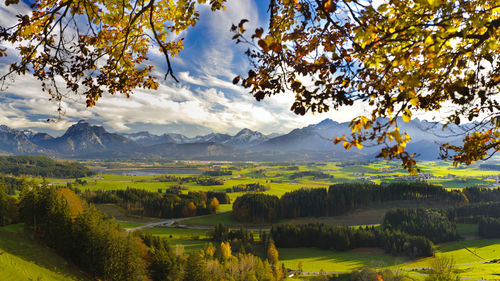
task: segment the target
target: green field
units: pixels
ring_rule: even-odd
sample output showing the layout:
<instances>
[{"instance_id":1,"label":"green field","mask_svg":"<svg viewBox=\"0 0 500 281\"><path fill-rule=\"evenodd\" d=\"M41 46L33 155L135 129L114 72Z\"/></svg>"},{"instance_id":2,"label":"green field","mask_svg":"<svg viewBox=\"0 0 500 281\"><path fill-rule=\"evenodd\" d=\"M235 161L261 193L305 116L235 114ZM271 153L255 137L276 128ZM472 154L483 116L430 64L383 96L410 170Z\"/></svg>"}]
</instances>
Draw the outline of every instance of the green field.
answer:
<instances>
[{"instance_id":1,"label":"green field","mask_svg":"<svg viewBox=\"0 0 500 281\"><path fill-rule=\"evenodd\" d=\"M167 239L171 246L181 245L187 251L191 251L204 249L205 244L212 242L209 240L208 231L206 230L186 229L182 228L154 228L145 230L145 232Z\"/></svg>"},{"instance_id":2,"label":"green field","mask_svg":"<svg viewBox=\"0 0 500 281\"><path fill-rule=\"evenodd\" d=\"M342 252L312 248L279 248L279 256L280 262L283 262L287 268L298 269L298 263L303 262L303 270L309 272L319 272L323 270L326 272L349 272L355 269L366 267L373 267L377 268L391 266L400 263L402 260L384 253L383 250L370 248L362 249L358 249L350 251Z\"/></svg>"},{"instance_id":3,"label":"green field","mask_svg":"<svg viewBox=\"0 0 500 281\"><path fill-rule=\"evenodd\" d=\"M35 280L90 280L75 266L56 254L51 249L41 245L27 236L21 223L4 227L0 227L0 280L4 281Z\"/></svg>"}]
</instances>

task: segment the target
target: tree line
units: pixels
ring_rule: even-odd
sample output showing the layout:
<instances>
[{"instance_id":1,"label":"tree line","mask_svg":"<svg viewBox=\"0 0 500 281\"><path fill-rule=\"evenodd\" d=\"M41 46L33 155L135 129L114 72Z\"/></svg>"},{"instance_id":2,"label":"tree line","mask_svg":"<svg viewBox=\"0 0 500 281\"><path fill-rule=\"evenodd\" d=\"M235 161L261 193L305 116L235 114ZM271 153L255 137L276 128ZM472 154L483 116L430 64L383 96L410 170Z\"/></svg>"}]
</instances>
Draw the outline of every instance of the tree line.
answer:
<instances>
[{"instance_id":1,"label":"tree line","mask_svg":"<svg viewBox=\"0 0 500 281\"><path fill-rule=\"evenodd\" d=\"M174 218L195 216L200 215L213 214L217 212L220 203L226 204L230 202L228 195L222 192L210 192L199 191L186 194L164 193L150 192L142 189L128 188L124 190L106 190L108 191L99 190L94 192L86 191L83 195L89 202L96 203L116 203L132 213L143 216L166 218Z\"/></svg>"},{"instance_id":2,"label":"tree line","mask_svg":"<svg viewBox=\"0 0 500 281\"><path fill-rule=\"evenodd\" d=\"M247 184L241 184L234 186L231 188L227 188L226 191L227 193L238 192L263 192L268 190L271 188L267 185L268 186L258 183L251 183Z\"/></svg>"},{"instance_id":3,"label":"tree line","mask_svg":"<svg viewBox=\"0 0 500 281\"><path fill-rule=\"evenodd\" d=\"M39 187L35 186L23 190L20 197L19 207L22 220L29 229L44 243L76 264L91 275L106 280L144 280L147 275L146 263L140 248L140 239L131 235L127 235L112 221L108 219L93 206L82 206L77 196L73 193L77 200L66 200L59 190L54 187L43 186ZM70 210L80 210L76 214Z\"/></svg>"},{"instance_id":4,"label":"tree line","mask_svg":"<svg viewBox=\"0 0 500 281\"><path fill-rule=\"evenodd\" d=\"M0 173L15 175L13 176L27 175L44 177L63 178L76 178L90 176L94 174L90 169L79 163L75 162L63 162L42 156L0 156Z\"/></svg>"},{"instance_id":5,"label":"tree line","mask_svg":"<svg viewBox=\"0 0 500 281\"><path fill-rule=\"evenodd\" d=\"M393 255L404 255L412 257L427 256L432 256L433 252L433 243L428 239L422 236L415 236L396 230L371 227L359 227L359 228L344 226L329 226L322 224L312 223L305 225L300 225L282 224L272 227L271 234L276 246L289 248L302 247L317 247L323 249L329 249L341 251L364 247L380 248Z\"/></svg>"},{"instance_id":6,"label":"tree line","mask_svg":"<svg viewBox=\"0 0 500 281\"><path fill-rule=\"evenodd\" d=\"M233 174L231 170L211 170L207 171L204 171L201 175L214 177L217 176L231 176Z\"/></svg>"},{"instance_id":7,"label":"tree line","mask_svg":"<svg viewBox=\"0 0 500 281\"><path fill-rule=\"evenodd\" d=\"M382 226L386 229L398 230L412 235L423 236L435 243L438 243L457 240L459 236L457 232L455 222L450 220L443 212L436 210L419 208L415 209L399 209L389 210L384 216Z\"/></svg>"},{"instance_id":8,"label":"tree line","mask_svg":"<svg viewBox=\"0 0 500 281\"><path fill-rule=\"evenodd\" d=\"M487 217L482 217L479 219L478 228L478 234L483 237L488 238L499 238L500 236L500 220L499 218Z\"/></svg>"},{"instance_id":9,"label":"tree line","mask_svg":"<svg viewBox=\"0 0 500 281\"><path fill-rule=\"evenodd\" d=\"M225 180L216 178L203 176L191 176L187 177L168 175L163 175L154 178L155 181L164 182L178 182L181 186L184 182L185 183L193 182L203 186L219 185L223 185Z\"/></svg>"},{"instance_id":10,"label":"tree line","mask_svg":"<svg viewBox=\"0 0 500 281\"><path fill-rule=\"evenodd\" d=\"M329 174L317 171L302 171L298 172L295 172L288 177L293 180L298 178L307 177L312 177L316 179L333 179L334 177L333 175L329 175Z\"/></svg>"},{"instance_id":11,"label":"tree line","mask_svg":"<svg viewBox=\"0 0 500 281\"><path fill-rule=\"evenodd\" d=\"M272 222L282 218L292 218L313 216L317 217L340 215L363 206L398 200L433 200L453 205L467 204L467 198L459 191L448 191L442 187L417 182L413 183L398 182L385 185L379 185L368 183L344 183L332 185L328 188L318 188L310 189L304 188L286 193L280 198L273 195L262 195L246 194L236 199L233 205L233 215L237 220L255 222Z\"/></svg>"}]
</instances>

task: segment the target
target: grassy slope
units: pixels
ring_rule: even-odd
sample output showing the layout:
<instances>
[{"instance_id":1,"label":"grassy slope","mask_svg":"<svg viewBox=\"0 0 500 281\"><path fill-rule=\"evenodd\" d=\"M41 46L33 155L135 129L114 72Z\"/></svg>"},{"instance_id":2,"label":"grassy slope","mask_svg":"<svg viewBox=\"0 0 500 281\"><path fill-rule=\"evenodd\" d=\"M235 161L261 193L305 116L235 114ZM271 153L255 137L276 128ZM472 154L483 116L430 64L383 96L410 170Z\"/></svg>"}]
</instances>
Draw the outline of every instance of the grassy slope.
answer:
<instances>
[{"instance_id":1,"label":"grassy slope","mask_svg":"<svg viewBox=\"0 0 500 281\"><path fill-rule=\"evenodd\" d=\"M365 267L384 267L394 265L400 263L400 259L383 253L383 250L377 249L358 249L350 251L342 252L312 248L279 248L279 261L284 263L286 267L296 269L298 268L298 263L302 261L304 271L313 272L318 272L323 269L326 272L349 272L355 269Z\"/></svg>"},{"instance_id":2,"label":"grassy slope","mask_svg":"<svg viewBox=\"0 0 500 281\"><path fill-rule=\"evenodd\" d=\"M75 266L69 263L64 259L53 252L53 250L41 245L26 236L23 230L23 225L19 224L4 227L0 227L0 280L4 281L33 280L90 280Z\"/></svg>"}]
</instances>

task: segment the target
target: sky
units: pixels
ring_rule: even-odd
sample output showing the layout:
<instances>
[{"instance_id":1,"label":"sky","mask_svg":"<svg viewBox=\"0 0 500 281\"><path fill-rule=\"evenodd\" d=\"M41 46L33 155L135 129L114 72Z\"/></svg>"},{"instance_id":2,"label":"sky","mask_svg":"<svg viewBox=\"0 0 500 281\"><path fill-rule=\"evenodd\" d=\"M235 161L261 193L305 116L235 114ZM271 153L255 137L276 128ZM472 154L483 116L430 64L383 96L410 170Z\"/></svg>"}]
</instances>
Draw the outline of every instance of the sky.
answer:
<instances>
[{"instance_id":1,"label":"sky","mask_svg":"<svg viewBox=\"0 0 500 281\"><path fill-rule=\"evenodd\" d=\"M175 75L181 81L177 84L173 79L161 80L159 89L155 91L136 89L129 99L121 95L105 95L93 108L86 108L84 98L75 96L65 99L63 105L64 115L58 120L57 104L49 100L49 96L41 91L40 83L31 76L18 76L12 81L8 81L9 87L0 94L0 124L19 129L28 129L60 135L72 124L83 119L93 124L102 125L109 131L118 132L129 132L148 131L155 134L172 133L180 133L189 136L203 135L213 132L234 134L244 128L259 131L266 134L275 133L286 133L294 129L317 123L327 118L341 122L346 122L368 110L362 103L324 113L298 116L289 110L295 98L292 93L287 93L256 101L247 89L231 84L235 76L245 74L249 68L248 60L244 54L247 46L238 45L230 38L234 35L229 31L232 24L236 24L243 18L248 19L247 29L252 30L260 26L266 26L268 0L229 0L224 11L211 12L208 7L200 6L201 16L199 23L193 28L179 35L184 38L184 49L172 62ZM0 5L0 26L10 26L16 22L15 15L29 12L29 8L23 3L6 7L2 1ZM160 72L166 70L166 64L163 57L157 52L151 52L149 57ZM11 59L15 56L15 50L9 47L9 58L0 58L0 72L5 72ZM56 122L46 122L48 118L56 119Z\"/></svg>"}]
</instances>

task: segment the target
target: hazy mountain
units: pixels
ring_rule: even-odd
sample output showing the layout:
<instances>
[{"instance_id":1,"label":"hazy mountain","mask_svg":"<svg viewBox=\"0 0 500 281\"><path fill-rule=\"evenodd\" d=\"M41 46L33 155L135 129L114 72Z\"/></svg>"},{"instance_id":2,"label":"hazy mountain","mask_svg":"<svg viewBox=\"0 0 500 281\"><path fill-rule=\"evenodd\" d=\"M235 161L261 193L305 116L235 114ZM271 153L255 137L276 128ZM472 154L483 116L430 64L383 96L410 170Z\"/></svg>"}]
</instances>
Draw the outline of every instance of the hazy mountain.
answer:
<instances>
[{"instance_id":1,"label":"hazy mountain","mask_svg":"<svg viewBox=\"0 0 500 281\"><path fill-rule=\"evenodd\" d=\"M108 132L101 126L94 126L85 121L82 120L68 128L64 135L49 140L43 143L45 148L52 149L64 154L80 154L105 151L116 151L123 150L130 151L135 149L139 146L135 142L124 137L118 134Z\"/></svg>"},{"instance_id":2,"label":"hazy mountain","mask_svg":"<svg viewBox=\"0 0 500 281\"><path fill-rule=\"evenodd\" d=\"M46 151L29 140L29 139L24 132L18 130L12 129L4 125L0 125L0 152L4 153L13 154L28 154L45 153Z\"/></svg>"},{"instance_id":3,"label":"hazy mountain","mask_svg":"<svg viewBox=\"0 0 500 281\"><path fill-rule=\"evenodd\" d=\"M214 143L221 144L230 139L232 137L231 136L227 134L215 133L211 133L203 136L197 136L193 138L188 139L185 143Z\"/></svg>"},{"instance_id":4,"label":"hazy mountain","mask_svg":"<svg viewBox=\"0 0 500 281\"><path fill-rule=\"evenodd\" d=\"M218 144L211 142L206 143L196 143L174 144L171 143L167 144L160 144L149 147L141 149L146 153L151 153L157 156L168 157L176 159L209 159L212 157L220 157L226 155L230 155L239 151L235 147Z\"/></svg>"},{"instance_id":5,"label":"hazy mountain","mask_svg":"<svg viewBox=\"0 0 500 281\"><path fill-rule=\"evenodd\" d=\"M245 128L246 129L243 129L234 136L231 137L223 142L222 143L226 145L237 146L251 146L260 144L268 140L269 138L263 134L262 133Z\"/></svg>"},{"instance_id":6,"label":"hazy mountain","mask_svg":"<svg viewBox=\"0 0 500 281\"><path fill-rule=\"evenodd\" d=\"M31 135L29 139L34 143L40 146L44 146L46 142L50 141L55 138L46 133L36 133L32 135Z\"/></svg>"},{"instance_id":7,"label":"hazy mountain","mask_svg":"<svg viewBox=\"0 0 500 281\"><path fill-rule=\"evenodd\" d=\"M340 145L334 145L332 139L337 136L350 135L349 122L339 123L328 118L319 123L295 129L288 133L274 137L244 128L234 136L216 133L190 138L180 134L169 133L161 135L155 135L145 131L136 133L119 134L107 132L103 127L92 125L85 121L80 121L68 128L64 135L55 138L45 133L37 133L30 130L15 130L5 126L0 126L0 152L15 154L57 154L61 156L70 157L107 158L112 157L123 158L140 157L144 158L157 157L167 157L177 159L212 159L269 161L294 160L332 160L373 159L377 154L381 147L366 145L361 151L354 147L347 151ZM398 124L401 132L407 131L413 139L407 146L407 151L417 153L420 159L435 160L439 154L439 144L445 142L456 144L460 139L460 135L466 127L453 125L443 130L440 123L424 121L415 119L408 123L398 120ZM442 136L452 136L443 140Z\"/></svg>"},{"instance_id":8,"label":"hazy mountain","mask_svg":"<svg viewBox=\"0 0 500 281\"><path fill-rule=\"evenodd\" d=\"M143 146L150 146L158 144L167 143L178 143L178 139L172 137L168 134L160 135L162 136L155 135L145 131L142 131L142 132L126 134L120 134L123 136Z\"/></svg>"}]
</instances>

